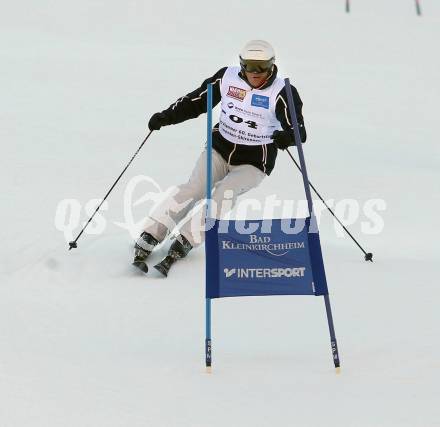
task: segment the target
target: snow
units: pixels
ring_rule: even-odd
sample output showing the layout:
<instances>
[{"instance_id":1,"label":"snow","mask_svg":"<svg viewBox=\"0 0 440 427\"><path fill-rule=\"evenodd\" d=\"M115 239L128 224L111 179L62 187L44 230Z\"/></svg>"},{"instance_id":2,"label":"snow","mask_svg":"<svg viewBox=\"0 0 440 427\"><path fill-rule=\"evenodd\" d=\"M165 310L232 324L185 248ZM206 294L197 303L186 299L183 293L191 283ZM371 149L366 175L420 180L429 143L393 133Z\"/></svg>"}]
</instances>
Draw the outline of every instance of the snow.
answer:
<instances>
[{"instance_id":1,"label":"snow","mask_svg":"<svg viewBox=\"0 0 440 427\"><path fill-rule=\"evenodd\" d=\"M4 426L282 426L437 426L439 417L440 345L438 341L438 273L437 224L439 168L438 130L440 5L435 0L422 0L423 17L417 17L413 1L353 1L351 14L345 14L343 2L294 0L276 7L268 2L187 2L41 1L36 6L23 1L3 3L0 21L2 178L0 283L0 425ZM361 233L361 218L349 228L374 255L374 264L363 262L362 254L348 238L337 238L330 215L322 214L321 237L343 373L334 375L323 298L299 297L239 298L213 301L213 375L204 373L204 252L201 247L176 266L166 281L153 274L146 279L130 269L132 237L114 222L124 222L124 191L130 179L141 174L150 175L163 189L185 180L206 138L204 117L154 133L109 199L105 217L107 226L103 234L82 236L77 250L68 252L64 235L55 226L55 213L61 199L78 199L83 206L91 199L102 197L145 137L148 116L193 89L222 66L235 63L238 49L250 38L265 38L275 46L281 74L289 75L302 96L309 141L304 147L311 180L326 199L385 200L384 231L374 236ZM274 173L248 196L261 199L272 193L280 199L303 199L302 183L288 156L280 155ZM146 204L135 208L137 222L145 215ZM165 254L164 246L153 257L151 265Z\"/></svg>"}]
</instances>

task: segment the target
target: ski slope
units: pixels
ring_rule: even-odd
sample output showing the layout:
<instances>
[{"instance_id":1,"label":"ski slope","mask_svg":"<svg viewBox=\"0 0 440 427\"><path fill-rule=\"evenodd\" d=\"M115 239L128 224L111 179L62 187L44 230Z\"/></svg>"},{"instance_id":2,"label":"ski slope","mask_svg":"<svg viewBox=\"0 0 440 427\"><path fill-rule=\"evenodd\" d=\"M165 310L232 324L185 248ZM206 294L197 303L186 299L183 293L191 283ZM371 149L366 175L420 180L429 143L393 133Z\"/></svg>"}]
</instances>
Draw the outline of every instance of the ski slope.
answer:
<instances>
[{"instance_id":1,"label":"ski slope","mask_svg":"<svg viewBox=\"0 0 440 427\"><path fill-rule=\"evenodd\" d=\"M350 14L345 14L343 1L295 0L277 5L262 1L209 3L198 0L189 2L43 1L35 3L2 1L0 21L1 167L2 172L0 270L0 425L9 427L90 426L274 426L433 427L439 425L440 371L438 262L439 150L438 131L440 4L434 0L422 0L423 17L417 17L412 0L352 1ZM102 197L145 137L148 118L194 88L224 65L236 65L239 48L252 38L265 38L274 45L281 76L289 76L303 99L308 141L304 148L310 179L326 199L385 200L384 231L375 235L362 234L362 216L349 228L374 255L374 264L368 264L350 239L339 237L329 213L321 216L321 240L342 364L342 375L334 375L323 298L301 297L238 298L213 301L213 374L204 373L204 249L197 249L174 267L166 281L154 273L145 278L131 269L132 236L118 224L127 222L124 199L130 179L145 174L165 189L186 179L205 141L205 116L153 134L109 199L103 234L81 236L76 250L68 252L64 233L56 228L56 213L62 199L76 199L81 207L81 222L88 219L84 207L90 200ZM286 154L280 153L274 173L248 195L259 200L273 194L280 199L304 199L301 177ZM133 208L136 223L148 213L148 202ZM166 254L166 246L153 255L150 265Z\"/></svg>"}]
</instances>

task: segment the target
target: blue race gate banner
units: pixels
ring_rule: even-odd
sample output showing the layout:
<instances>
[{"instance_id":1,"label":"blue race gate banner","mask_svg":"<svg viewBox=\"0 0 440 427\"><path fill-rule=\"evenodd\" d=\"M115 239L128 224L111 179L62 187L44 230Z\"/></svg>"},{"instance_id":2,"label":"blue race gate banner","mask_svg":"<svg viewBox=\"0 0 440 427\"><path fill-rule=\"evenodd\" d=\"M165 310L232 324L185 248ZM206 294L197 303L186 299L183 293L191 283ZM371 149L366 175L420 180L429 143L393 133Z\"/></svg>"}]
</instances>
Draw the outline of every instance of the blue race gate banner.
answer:
<instances>
[{"instance_id":1,"label":"blue race gate banner","mask_svg":"<svg viewBox=\"0 0 440 427\"><path fill-rule=\"evenodd\" d=\"M304 156L301 143L296 144L308 207L308 217L296 219L220 220L211 217L212 185L212 129L213 85L208 83L207 92L207 140L206 197L207 201L206 212L205 248L206 260L206 306L205 363L207 372L211 372L212 358L211 317L211 300L215 298L246 296L279 295L322 295L324 299L330 335L332 356L335 367L339 370L340 362L318 232ZM285 86L289 108L290 122L295 135L295 141L301 141L296 112L289 79L285 79ZM252 102L266 108L262 99L252 97Z\"/></svg>"},{"instance_id":2,"label":"blue race gate banner","mask_svg":"<svg viewBox=\"0 0 440 427\"><path fill-rule=\"evenodd\" d=\"M246 220L210 220L206 222L213 225L206 233L206 298L273 295L327 295L328 292L318 232L309 233L310 217L295 219Z\"/></svg>"}]
</instances>

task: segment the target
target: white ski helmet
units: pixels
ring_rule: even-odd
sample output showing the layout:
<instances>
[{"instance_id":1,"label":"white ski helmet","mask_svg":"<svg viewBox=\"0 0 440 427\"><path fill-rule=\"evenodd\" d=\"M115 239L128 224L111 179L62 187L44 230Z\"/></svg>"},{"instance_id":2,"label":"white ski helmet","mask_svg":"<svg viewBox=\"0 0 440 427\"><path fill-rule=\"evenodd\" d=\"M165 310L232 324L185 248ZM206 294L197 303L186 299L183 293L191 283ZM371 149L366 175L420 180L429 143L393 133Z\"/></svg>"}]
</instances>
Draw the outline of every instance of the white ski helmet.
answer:
<instances>
[{"instance_id":1,"label":"white ski helmet","mask_svg":"<svg viewBox=\"0 0 440 427\"><path fill-rule=\"evenodd\" d=\"M267 42L263 40L250 40L240 52L240 63L242 71L246 71L256 73L266 72L271 70L275 61L275 53L273 47Z\"/></svg>"}]
</instances>

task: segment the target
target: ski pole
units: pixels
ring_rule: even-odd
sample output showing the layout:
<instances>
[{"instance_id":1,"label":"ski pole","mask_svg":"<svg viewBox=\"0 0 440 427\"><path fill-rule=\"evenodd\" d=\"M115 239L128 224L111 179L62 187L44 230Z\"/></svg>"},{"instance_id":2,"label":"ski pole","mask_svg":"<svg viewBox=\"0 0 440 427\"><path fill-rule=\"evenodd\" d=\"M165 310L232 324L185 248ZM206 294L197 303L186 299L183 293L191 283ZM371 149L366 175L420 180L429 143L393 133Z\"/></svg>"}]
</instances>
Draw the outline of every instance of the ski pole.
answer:
<instances>
[{"instance_id":1,"label":"ski pole","mask_svg":"<svg viewBox=\"0 0 440 427\"><path fill-rule=\"evenodd\" d=\"M80 237L83 233L91 221L111 192L130 165L152 133L153 131L152 129L145 138L126 166L125 167L119 176L113 184L99 205L94 212L75 239L74 241L69 242L69 251L73 248L77 248L77 242Z\"/></svg>"},{"instance_id":2,"label":"ski pole","mask_svg":"<svg viewBox=\"0 0 440 427\"><path fill-rule=\"evenodd\" d=\"M345 231L351 238L361 250L364 254L365 258L365 261L369 261L373 262L373 254L370 252L367 253L354 237L349 231L342 223L337 217L332 210L327 204L313 185L309 180L309 184L312 189L313 189L315 193L323 203L332 215L335 218ZM295 164L299 171L302 173L300 166L298 164L288 149L286 149L287 152L290 157Z\"/></svg>"},{"instance_id":3,"label":"ski pole","mask_svg":"<svg viewBox=\"0 0 440 427\"><path fill-rule=\"evenodd\" d=\"M421 16L422 12L421 11L421 6L419 0L415 0L416 7L416 11L418 16Z\"/></svg>"}]
</instances>

